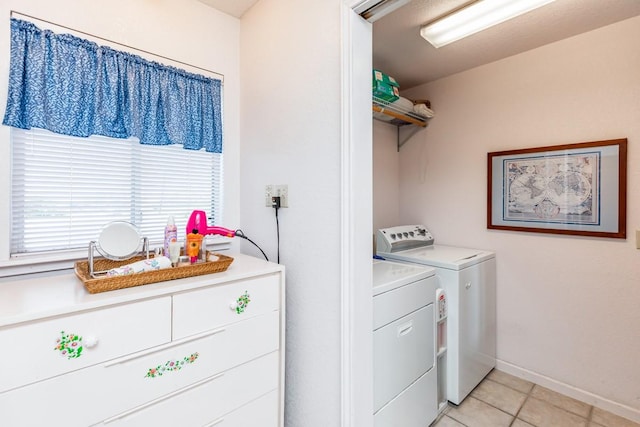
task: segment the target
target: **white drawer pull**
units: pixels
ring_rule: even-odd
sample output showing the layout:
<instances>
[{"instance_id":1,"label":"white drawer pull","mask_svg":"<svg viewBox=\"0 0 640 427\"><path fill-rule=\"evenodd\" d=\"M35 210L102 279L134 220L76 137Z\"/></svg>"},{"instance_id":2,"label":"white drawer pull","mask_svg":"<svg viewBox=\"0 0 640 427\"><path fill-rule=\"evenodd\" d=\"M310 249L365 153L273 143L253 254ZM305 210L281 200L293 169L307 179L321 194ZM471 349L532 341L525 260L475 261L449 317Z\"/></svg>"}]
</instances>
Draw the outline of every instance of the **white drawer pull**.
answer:
<instances>
[{"instance_id":1,"label":"white drawer pull","mask_svg":"<svg viewBox=\"0 0 640 427\"><path fill-rule=\"evenodd\" d=\"M155 347L130 355L104 363L102 367L108 367L130 361L152 353L158 352L166 349L199 339L205 337L221 333L225 331L225 328L221 328L217 329L208 331L179 340L176 340L166 344Z\"/></svg>"},{"instance_id":2,"label":"white drawer pull","mask_svg":"<svg viewBox=\"0 0 640 427\"><path fill-rule=\"evenodd\" d=\"M220 373L213 376L202 380L163 396L154 400L148 402L135 408L129 410L107 419L103 421L103 424L107 424L117 420L123 418L152 406L156 405L156 404L174 397L185 392L200 386L224 376L224 373Z\"/></svg>"},{"instance_id":3,"label":"white drawer pull","mask_svg":"<svg viewBox=\"0 0 640 427\"><path fill-rule=\"evenodd\" d=\"M87 348L94 348L98 343L98 338L94 336L89 336L84 339L84 343Z\"/></svg>"},{"instance_id":4,"label":"white drawer pull","mask_svg":"<svg viewBox=\"0 0 640 427\"><path fill-rule=\"evenodd\" d=\"M409 322L398 327L398 329L397 336L400 337L408 334L412 331L413 327L412 321Z\"/></svg>"},{"instance_id":5,"label":"white drawer pull","mask_svg":"<svg viewBox=\"0 0 640 427\"><path fill-rule=\"evenodd\" d=\"M212 427L221 423L224 421L224 417L222 417L220 418L215 420L210 423L205 425L204 427Z\"/></svg>"}]
</instances>

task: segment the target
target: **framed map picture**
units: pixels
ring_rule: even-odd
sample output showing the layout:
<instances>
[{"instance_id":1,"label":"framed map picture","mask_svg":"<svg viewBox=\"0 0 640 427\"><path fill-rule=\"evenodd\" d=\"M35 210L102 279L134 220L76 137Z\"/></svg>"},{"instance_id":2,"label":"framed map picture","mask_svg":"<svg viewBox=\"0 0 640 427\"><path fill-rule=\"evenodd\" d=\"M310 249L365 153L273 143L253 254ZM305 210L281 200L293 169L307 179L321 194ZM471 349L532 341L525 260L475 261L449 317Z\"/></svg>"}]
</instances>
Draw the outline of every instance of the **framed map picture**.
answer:
<instances>
[{"instance_id":1,"label":"framed map picture","mask_svg":"<svg viewBox=\"0 0 640 427\"><path fill-rule=\"evenodd\" d=\"M615 238L626 238L626 181L627 139L590 142L488 153L488 173L487 228L492 229Z\"/></svg>"}]
</instances>

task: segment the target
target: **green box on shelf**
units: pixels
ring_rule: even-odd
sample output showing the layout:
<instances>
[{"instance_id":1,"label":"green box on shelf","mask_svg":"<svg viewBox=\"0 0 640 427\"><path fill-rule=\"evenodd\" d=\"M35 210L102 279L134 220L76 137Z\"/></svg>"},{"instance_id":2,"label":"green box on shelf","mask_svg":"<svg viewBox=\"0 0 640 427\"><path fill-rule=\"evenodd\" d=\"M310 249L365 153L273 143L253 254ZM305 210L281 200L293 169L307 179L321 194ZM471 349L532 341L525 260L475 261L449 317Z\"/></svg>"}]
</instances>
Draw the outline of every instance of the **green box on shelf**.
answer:
<instances>
[{"instance_id":1,"label":"green box on shelf","mask_svg":"<svg viewBox=\"0 0 640 427\"><path fill-rule=\"evenodd\" d=\"M380 81L374 80L373 83L373 96L388 102L393 102L399 99L399 91L397 87L385 83Z\"/></svg>"},{"instance_id":2,"label":"green box on shelf","mask_svg":"<svg viewBox=\"0 0 640 427\"><path fill-rule=\"evenodd\" d=\"M374 69L373 72L373 78L374 84L378 81L394 87L399 88L400 86L396 80L392 77L379 70Z\"/></svg>"}]
</instances>

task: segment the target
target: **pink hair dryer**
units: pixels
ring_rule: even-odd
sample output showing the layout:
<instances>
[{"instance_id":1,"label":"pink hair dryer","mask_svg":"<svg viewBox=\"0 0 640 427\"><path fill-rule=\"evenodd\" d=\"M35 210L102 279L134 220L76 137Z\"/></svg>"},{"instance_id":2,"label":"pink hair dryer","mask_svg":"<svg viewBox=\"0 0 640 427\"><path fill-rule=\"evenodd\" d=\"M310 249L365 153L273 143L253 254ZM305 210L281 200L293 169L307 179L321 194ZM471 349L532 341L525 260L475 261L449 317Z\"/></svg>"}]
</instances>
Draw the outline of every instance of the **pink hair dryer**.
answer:
<instances>
[{"instance_id":1,"label":"pink hair dryer","mask_svg":"<svg viewBox=\"0 0 640 427\"><path fill-rule=\"evenodd\" d=\"M213 226L209 227L207 224L207 217L205 212L198 210L194 210L191 214L186 227L186 232L187 234L191 233L194 229L198 231L199 234L206 235L219 235L227 237L233 237L237 234L235 231L224 228L225 227Z\"/></svg>"}]
</instances>

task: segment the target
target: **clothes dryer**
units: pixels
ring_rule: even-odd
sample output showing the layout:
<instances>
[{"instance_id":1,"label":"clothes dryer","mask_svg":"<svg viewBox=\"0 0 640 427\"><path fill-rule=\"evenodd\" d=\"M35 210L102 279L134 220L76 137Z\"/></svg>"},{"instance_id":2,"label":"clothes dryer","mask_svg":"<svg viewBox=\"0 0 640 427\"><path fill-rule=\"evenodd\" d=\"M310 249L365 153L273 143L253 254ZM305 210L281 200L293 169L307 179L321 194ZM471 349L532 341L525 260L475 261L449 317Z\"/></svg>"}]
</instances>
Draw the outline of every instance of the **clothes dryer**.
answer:
<instances>
[{"instance_id":1,"label":"clothes dryer","mask_svg":"<svg viewBox=\"0 0 640 427\"><path fill-rule=\"evenodd\" d=\"M436 295L436 279L434 269L403 263L380 261L373 261L373 337L374 353L373 362L374 376L373 380L374 392L374 427L427 427L438 415L437 389L435 305Z\"/></svg>"},{"instance_id":2,"label":"clothes dryer","mask_svg":"<svg viewBox=\"0 0 640 427\"><path fill-rule=\"evenodd\" d=\"M377 254L383 258L418 265L431 267L435 269L439 287L444 289L447 295L448 313L448 322L446 336L446 395L448 400L457 405L470 393L495 366L496 356L496 261L494 252L483 250L439 245L435 245L431 233L422 225L407 225L378 230L376 238Z\"/></svg>"}]
</instances>

